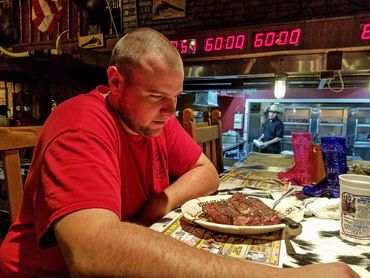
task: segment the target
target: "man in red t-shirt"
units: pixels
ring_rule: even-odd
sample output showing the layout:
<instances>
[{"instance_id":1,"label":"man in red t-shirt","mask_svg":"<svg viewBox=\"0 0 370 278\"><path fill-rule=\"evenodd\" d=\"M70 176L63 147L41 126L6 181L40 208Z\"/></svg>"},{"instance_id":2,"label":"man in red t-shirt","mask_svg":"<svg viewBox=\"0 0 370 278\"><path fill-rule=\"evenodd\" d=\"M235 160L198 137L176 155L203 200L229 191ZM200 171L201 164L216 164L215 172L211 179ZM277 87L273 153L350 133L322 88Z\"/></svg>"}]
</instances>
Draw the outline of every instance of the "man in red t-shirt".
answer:
<instances>
[{"instance_id":1,"label":"man in red t-shirt","mask_svg":"<svg viewBox=\"0 0 370 278\"><path fill-rule=\"evenodd\" d=\"M5 238L0 251L0 277L61 277L65 276L152 277L225 277L246 275L268 277L279 274L283 276L295 270L282 270L214 255L193 248L146 227L187 200L212 193L218 188L218 176L216 170L200 149L181 127L174 116L177 99L182 89L184 71L180 55L168 40L160 33L148 28L141 28L129 33L119 40L112 53L111 64L107 71L109 88L100 86L91 92L71 99L61 104L53 111L42 129L34 154L24 191L24 196L20 213ZM351 273L345 265L334 264L325 266L302 268L294 273L303 277L305 273L315 274L315 269L326 277L334 277L338 271Z\"/></svg>"}]
</instances>

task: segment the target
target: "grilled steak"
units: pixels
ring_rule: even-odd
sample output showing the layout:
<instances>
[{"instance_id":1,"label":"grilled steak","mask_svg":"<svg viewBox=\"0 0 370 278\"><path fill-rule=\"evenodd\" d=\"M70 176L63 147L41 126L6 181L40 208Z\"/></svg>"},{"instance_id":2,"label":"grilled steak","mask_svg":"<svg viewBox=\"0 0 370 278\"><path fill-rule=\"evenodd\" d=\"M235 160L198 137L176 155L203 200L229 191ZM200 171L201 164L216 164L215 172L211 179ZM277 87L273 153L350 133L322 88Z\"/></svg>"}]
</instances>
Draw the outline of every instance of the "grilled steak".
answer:
<instances>
[{"instance_id":1,"label":"grilled steak","mask_svg":"<svg viewBox=\"0 0 370 278\"><path fill-rule=\"evenodd\" d=\"M237 211L231 203L227 201L217 201L219 202L207 203L202 205L203 214L201 214L200 218L205 220L210 221L221 224L236 225L244 225L241 223L245 223L246 217Z\"/></svg>"},{"instance_id":2,"label":"grilled steak","mask_svg":"<svg viewBox=\"0 0 370 278\"><path fill-rule=\"evenodd\" d=\"M247 197L239 193L238 193L227 200L203 204L202 207L203 212L199 218L216 223L223 224L245 226L258 226L280 224L280 218L278 213L270 208L259 199L251 197Z\"/></svg>"}]
</instances>

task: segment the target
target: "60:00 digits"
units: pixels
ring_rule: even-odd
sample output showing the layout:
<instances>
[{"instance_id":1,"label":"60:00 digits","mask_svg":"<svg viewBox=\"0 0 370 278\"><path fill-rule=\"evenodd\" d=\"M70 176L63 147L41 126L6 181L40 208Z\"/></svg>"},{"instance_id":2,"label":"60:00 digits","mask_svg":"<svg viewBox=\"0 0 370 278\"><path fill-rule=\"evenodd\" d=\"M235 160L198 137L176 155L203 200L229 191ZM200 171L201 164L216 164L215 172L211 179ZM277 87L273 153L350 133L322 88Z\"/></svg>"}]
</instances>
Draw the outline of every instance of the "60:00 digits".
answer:
<instances>
[{"instance_id":1,"label":"60:00 digits","mask_svg":"<svg viewBox=\"0 0 370 278\"><path fill-rule=\"evenodd\" d=\"M301 29L294 29L292 30L270 31L266 32L262 32L254 33L253 40L253 47L256 48L262 47L285 46L291 45L295 46L299 45L301 41Z\"/></svg>"},{"instance_id":2,"label":"60:00 digits","mask_svg":"<svg viewBox=\"0 0 370 278\"><path fill-rule=\"evenodd\" d=\"M272 31L258 32L253 34L253 48L288 46L298 46L301 42L301 29L297 28L298 29L286 30ZM247 34L234 34L232 35L210 36L204 38L202 49L204 53L239 50L243 50L246 46ZM197 39L185 39L181 40L173 40L171 41L181 55L191 54L193 55L197 53Z\"/></svg>"},{"instance_id":3,"label":"60:00 digits","mask_svg":"<svg viewBox=\"0 0 370 278\"><path fill-rule=\"evenodd\" d=\"M213 37L208 37L204 39L204 46L203 48L204 52L210 52L215 51L243 49L245 44L245 38L246 38L245 34L240 34L238 35L221 36Z\"/></svg>"}]
</instances>

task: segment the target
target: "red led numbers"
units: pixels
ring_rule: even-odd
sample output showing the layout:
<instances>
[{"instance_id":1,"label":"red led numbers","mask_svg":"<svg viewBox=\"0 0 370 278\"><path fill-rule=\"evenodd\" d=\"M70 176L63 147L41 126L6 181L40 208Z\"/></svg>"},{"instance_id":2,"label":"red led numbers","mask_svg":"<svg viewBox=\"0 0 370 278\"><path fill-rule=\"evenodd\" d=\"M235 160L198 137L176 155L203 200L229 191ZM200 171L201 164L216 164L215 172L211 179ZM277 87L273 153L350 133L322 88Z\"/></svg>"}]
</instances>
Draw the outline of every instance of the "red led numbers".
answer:
<instances>
[{"instance_id":1,"label":"red led numbers","mask_svg":"<svg viewBox=\"0 0 370 278\"><path fill-rule=\"evenodd\" d=\"M361 34L361 40L369 40L370 38L370 23L368 23L364 25L363 26Z\"/></svg>"},{"instance_id":2,"label":"red led numbers","mask_svg":"<svg viewBox=\"0 0 370 278\"><path fill-rule=\"evenodd\" d=\"M179 41L175 40L171 41L171 42L174 46L177 50L178 49Z\"/></svg>"},{"instance_id":3,"label":"red led numbers","mask_svg":"<svg viewBox=\"0 0 370 278\"><path fill-rule=\"evenodd\" d=\"M185 54L183 55L190 54L196 54L197 48L197 43L196 39L186 39L182 40L172 40L171 42L178 51L181 54Z\"/></svg>"},{"instance_id":4,"label":"red led numbers","mask_svg":"<svg viewBox=\"0 0 370 278\"><path fill-rule=\"evenodd\" d=\"M302 31L299 27L295 29L287 29L275 31L268 31L253 33L253 48L273 47L296 46L301 45L301 39ZM209 53L224 52L243 50L247 47L246 39L247 41L247 35L243 33L238 33L240 34L214 36L204 37L203 41L203 45L200 46L201 54ZM181 40L172 40L171 42L181 55L192 55L197 54L198 48L198 43L197 39L183 39ZM361 39L364 40L370 39L370 23L363 26Z\"/></svg>"},{"instance_id":5,"label":"red led numbers","mask_svg":"<svg viewBox=\"0 0 370 278\"><path fill-rule=\"evenodd\" d=\"M204 43L204 49L203 47L204 52L222 51L225 50L239 50L244 48L245 42L245 36L244 34L241 34L237 35L221 36L215 37L211 37L205 38Z\"/></svg>"},{"instance_id":6,"label":"red led numbers","mask_svg":"<svg viewBox=\"0 0 370 278\"><path fill-rule=\"evenodd\" d=\"M295 29L291 30L285 30L277 31L263 32L255 33L253 39L253 47L256 48L264 47L283 46L287 46L291 45L296 46L300 44L301 40L301 29ZM370 29L369 27L369 31L370 33Z\"/></svg>"}]
</instances>

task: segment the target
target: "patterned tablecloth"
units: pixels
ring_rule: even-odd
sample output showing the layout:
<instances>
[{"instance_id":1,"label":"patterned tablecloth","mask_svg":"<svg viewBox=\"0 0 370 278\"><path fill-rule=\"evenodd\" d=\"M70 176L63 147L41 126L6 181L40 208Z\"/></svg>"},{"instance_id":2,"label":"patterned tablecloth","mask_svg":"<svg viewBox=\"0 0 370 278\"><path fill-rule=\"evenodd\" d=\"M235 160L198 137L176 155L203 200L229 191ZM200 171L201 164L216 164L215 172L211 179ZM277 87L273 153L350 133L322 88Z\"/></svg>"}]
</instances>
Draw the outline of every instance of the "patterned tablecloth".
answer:
<instances>
[{"instance_id":1,"label":"patterned tablecloth","mask_svg":"<svg viewBox=\"0 0 370 278\"><path fill-rule=\"evenodd\" d=\"M291 241L296 254L286 255L283 260L283 267L295 267L315 263L343 262L349 264L362 278L370 277L370 244L364 245L349 242L342 239L339 234L339 230L340 224L339 220L321 219L314 217L304 218L302 223L303 227L301 234Z\"/></svg>"},{"instance_id":2,"label":"patterned tablecloth","mask_svg":"<svg viewBox=\"0 0 370 278\"><path fill-rule=\"evenodd\" d=\"M358 244L346 241L341 238L339 232L340 224L340 220L323 219L312 216L310 217L304 217L301 223L303 228L302 233L289 241L286 241L286 248L282 257L282 267L297 267L315 263L342 262L346 263L352 267L362 278L370 278L370 244ZM220 186L218 194L226 194L234 189L240 190L244 187L251 187L252 183L243 181L243 177L249 177L260 182L257 189L261 189L270 192L275 192L272 196L277 198L281 192L287 189L287 185L274 180L275 175L272 173L265 175L263 171L249 173L251 164L257 166L261 161L265 161L266 157L256 154L236 164L231 168L220 176ZM172 220L179 216L182 210L178 209L169 213L159 221L150 227L157 231L163 231ZM283 164L274 164L284 167L291 165L291 160L288 159L282 160L280 154L275 157L270 157L273 161L277 162L280 155L280 162L283 161ZM265 180L259 180L259 175L264 176ZM260 190L255 190L256 193L260 194ZM265 167L269 165L262 165Z\"/></svg>"},{"instance_id":3,"label":"patterned tablecloth","mask_svg":"<svg viewBox=\"0 0 370 278\"><path fill-rule=\"evenodd\" d=\"M314 217L304 218L301 223L303 227L301 234L291 241L291 246L286 248L282 257L283 267L297 267L315 263L342 262L349 264L361 277L366 278L370 277L370 244L364 245L352 243L341 239L339 233L339 220L321 219ZM172 220L178 217L181 212L179 208L168 214L156 223L151 226L151 229L162 232ZM293 252L293 254L287 254Z\"/></svg>"}]
</instances>

